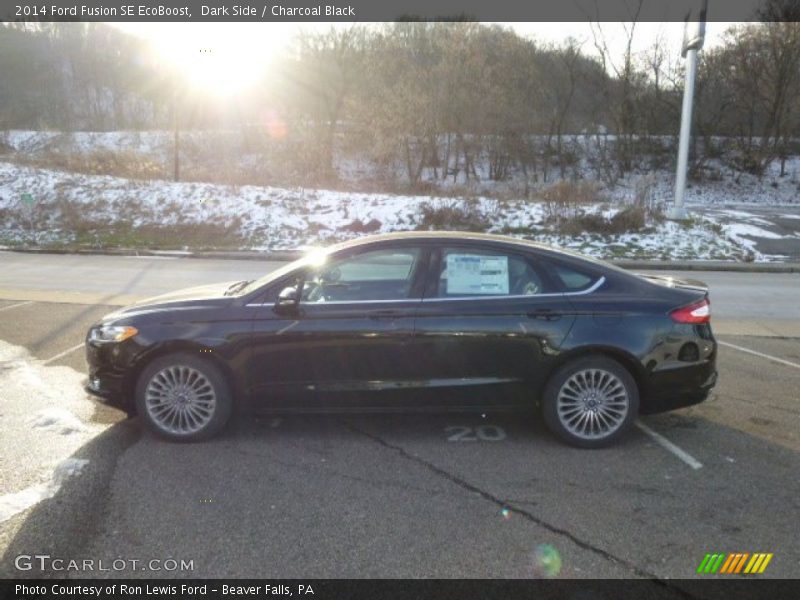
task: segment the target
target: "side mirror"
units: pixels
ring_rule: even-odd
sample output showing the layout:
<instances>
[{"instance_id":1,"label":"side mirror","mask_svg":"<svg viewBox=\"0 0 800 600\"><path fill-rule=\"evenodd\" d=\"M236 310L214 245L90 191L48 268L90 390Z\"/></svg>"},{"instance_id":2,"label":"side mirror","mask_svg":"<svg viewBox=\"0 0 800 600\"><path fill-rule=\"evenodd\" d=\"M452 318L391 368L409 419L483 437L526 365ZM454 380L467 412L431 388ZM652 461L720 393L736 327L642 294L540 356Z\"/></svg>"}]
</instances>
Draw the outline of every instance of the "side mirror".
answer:
<instances>
[{"instance_id":1,"label":"side mirror","mask_svg":"<svg viewBox=\"0 0 800 600\"><path fill-rule=\"evenodd\" d=\"M274 306L275 312L281 314L291 313L297 310L299 302L299 297L297 287L285 287L279 294Z\"/></svg>"}]
</instances>

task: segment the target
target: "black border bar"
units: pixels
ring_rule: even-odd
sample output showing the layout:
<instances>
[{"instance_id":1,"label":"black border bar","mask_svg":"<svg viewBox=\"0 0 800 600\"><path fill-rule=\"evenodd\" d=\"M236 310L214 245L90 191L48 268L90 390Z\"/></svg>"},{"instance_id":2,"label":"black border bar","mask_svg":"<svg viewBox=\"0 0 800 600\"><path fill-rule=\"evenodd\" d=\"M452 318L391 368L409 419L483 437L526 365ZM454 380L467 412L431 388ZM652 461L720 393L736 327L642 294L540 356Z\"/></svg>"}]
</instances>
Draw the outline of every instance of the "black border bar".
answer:
<instances>
[{"instance_id":1,"label":"black border bar","mask_svg":"<svg viewBox=\"0 0 800 600\"><path fill-rule=\"evenodd\" d=\"M800 597L800 580L774 580L741 577L722 579L648 580L422 580L382 579L378 580L318 579L226 580L220 579L186 580L111 579L105 580L81 579L28 579L0 581L0 598L17 600L38 598L50 600L79 599L118 600L136 598L194 598L210 600L249 598L265 599L362 600L517 600L573 599L578 600L670 599L749 600ZM259 588L259 592L247 594L229 593L232 586ZM130 590L137 586L141 588L141 596ZM128 586L125 594L122 586Z\"/></svg>"},{"instance_id":2,"label":"black border bar","mask_svg":"<svg viewBox=\"0 0 800 600\"><path fill-rule=\"evenodd\" d=\"M585 22L590 20L605 22L682 22L690 12L696 17L701 7L701 0L643 0L640 7L638 0L396 0L392 2L383 0L4 0L0 9L0 21L11 21L208 22L388 22L402 20L469 20L489 22ZM759 11L763 11L771 0L710 0L707 17L709 21L732 22L759 20ZM204 6L218 10L203 10ZM790 13L784 20L792 18Z\"/></svg>"}]
</instances>

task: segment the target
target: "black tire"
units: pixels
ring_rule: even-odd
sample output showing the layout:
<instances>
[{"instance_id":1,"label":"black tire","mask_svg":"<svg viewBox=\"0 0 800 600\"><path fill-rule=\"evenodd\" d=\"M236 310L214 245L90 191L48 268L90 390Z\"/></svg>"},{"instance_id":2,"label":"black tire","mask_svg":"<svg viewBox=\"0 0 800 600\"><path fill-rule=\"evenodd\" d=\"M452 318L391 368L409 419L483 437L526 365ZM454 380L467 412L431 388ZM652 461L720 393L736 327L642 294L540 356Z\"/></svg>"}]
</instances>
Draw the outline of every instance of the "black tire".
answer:
<instances>
[{"instance_id":1,"label":"black tire","mask_svg":"<svg viewBox=\"0 0 800 600\"><path fill-rule=\"evenodd\" d=\"M138 415L153 433L165 439L182 442L193 442L209 439L221 431L229 420L233 407L233 398L226 378L219 368L209 361L185 352L181 352L158 357L146 366L138 378L135 393L135 399ZM171 430L154 416L163 405L156 405L151 412L149 406L153 408L152 395L154 389L158 394L162 388L158 387L163 380L164 374L175 373L176 368L178 373L188 373L187 382L200 382L200 399L203 403L201 417L190 426L188 417L182 417L186 423L186 431ZM208 387L213 391L213 410L210 406ZM150 387L151 402L148 406L148 387L152 382L154 387ZM155 376L159 376L159 382L153 382ZM193 373L199 374L195 379L191 379ZM207 419L201 426L197 424ZM205 378L205 384L201 378Z\"/></svg>"},{"instance_id":2,"label":"black tire","mask_svg":"<svg viewBox=\"0 0 800 600\"><path fill-rule=\"evenodd\" d=\"M556 371L545 386L542 399L542 414L548 428L558 437L570 445L581 448L600 448L613 444L630 429L639 412L639 392L637 384L628 370L615 360L604 356L585 356L568 362ZM587 391L580 394L589 394L585 402L598 402L594 411L590 408L585 420L580 420L579 402L570 398L579 396L572 387L582 380L587 383ZM590 393L595 384L599 390L606 385L613 385L609 397L602 395L599 401ZM559 412L559 397L565 384L571 380L573 384L564 390L564 402L575 402L572 406L562 404ZM584 436L575 431L585 424L588 430ZM597 411L603 411L603 423L597 415ZM622 404L626 404L626 412L622 415ZM615 385L613 378L621 385ZM624 389L624 402L622 393L620 389Z\"/></svg>"}]
</instances>

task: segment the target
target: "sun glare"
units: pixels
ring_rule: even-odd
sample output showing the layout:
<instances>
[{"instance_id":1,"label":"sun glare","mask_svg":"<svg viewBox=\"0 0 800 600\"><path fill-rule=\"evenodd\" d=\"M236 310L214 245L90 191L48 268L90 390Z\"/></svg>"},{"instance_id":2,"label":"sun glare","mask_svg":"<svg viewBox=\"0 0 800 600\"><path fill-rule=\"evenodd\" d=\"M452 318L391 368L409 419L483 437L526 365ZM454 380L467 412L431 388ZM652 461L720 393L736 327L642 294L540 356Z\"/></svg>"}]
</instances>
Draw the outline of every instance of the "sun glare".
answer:
<instances>
[{"instance_id":1,"label":"sun glare","mask_svg":"<svg viewBox=\"0 0 800 600\"><path fill-rule=\"evenodd\" d=\"M201 49L196 53L190 53L183 56L176 56L179 61L179 65L185 73L190 85L221 95L231 95L244 91L254 85L263 74L262 65L256 58L253 50L236 43L231 40L218 40L207 49Z\"/></svg>"},{"instance_id":2,"label":"sun glare","mask_svg":"<svg viewBox=\"0 0 800 600\"><path fill-rule=\"evenodd\" d=\"M247 91L263 77L266 65L278 49L275 44L270 43L271 36L253 36L251 28L227 24L216 24L211 27L197 27L175 28L173 36L157 42L158 50L166 60L173 62L185 76L189 85L199 90L221 96L231 96Z\"/></svg>"},{"instance_id":3,"label":"sun glare","mask_svg":"<svg viewBox=\"0 0 800 600\"><path fill-rule=\"evenodd\" d=\"M244 93L260 82L265 75L270 63L280 52L293 35L293 29L286 24L176 23L153 23L149 24L119 24L122 28L151 40L158 59L177 68L185 78L188 86L199 92L225 97Z\"/></svg>"}]
</instances>

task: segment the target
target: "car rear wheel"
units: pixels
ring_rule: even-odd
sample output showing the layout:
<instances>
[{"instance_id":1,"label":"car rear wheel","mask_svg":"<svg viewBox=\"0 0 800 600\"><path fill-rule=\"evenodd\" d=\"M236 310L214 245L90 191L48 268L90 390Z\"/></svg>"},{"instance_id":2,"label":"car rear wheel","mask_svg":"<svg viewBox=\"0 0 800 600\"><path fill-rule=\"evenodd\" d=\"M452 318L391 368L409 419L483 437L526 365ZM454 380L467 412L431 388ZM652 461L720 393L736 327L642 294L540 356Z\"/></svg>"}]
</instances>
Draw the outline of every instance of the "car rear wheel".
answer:
<instances>
[{"instance_id":1,"label":"car rear wheel","mask_svg":"<svg viewBox=\"0 0 800 600\"><path fill-rule=\"evenodd\" d=\"M630 428L638 413L639 403L639 392L635 381L627 369L617 362L604 356L592 356L578 359L564 365L555 373L546 386L543 397L543 416L550 430L570 445L583 448L597 448L609 445L614 442Z\"/></svg>"},{"instance_id":2,"label":"car rear wheel","mask_svg":"<svg viewBox=\"0 0 800 600\"><path fill-rule=\"evenodd\" d=\"M206 360L184 353L178 353L157 358L144 369L139 378L136 390L136 400L138 413L152 431L162 437L176 441L196 441L210 438L223 428L229 419L232 408L232 398L225 378L218 368Z\"/></svg>"}]
</instances>

